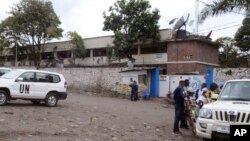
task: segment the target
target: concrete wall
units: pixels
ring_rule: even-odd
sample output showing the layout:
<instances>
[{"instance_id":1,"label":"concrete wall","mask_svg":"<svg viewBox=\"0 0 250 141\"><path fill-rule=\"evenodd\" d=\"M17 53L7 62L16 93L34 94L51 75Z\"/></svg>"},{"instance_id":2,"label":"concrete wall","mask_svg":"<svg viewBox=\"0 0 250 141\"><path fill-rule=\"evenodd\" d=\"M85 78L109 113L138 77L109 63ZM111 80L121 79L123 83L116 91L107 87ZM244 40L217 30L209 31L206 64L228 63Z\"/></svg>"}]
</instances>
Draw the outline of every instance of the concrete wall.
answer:
<instances>
[{"instance_id":1,"label":"concrete wall","mask_svg":"<svg viewBox=\"0 0 250 141\"><path fill-rule=\"evenodd\" d=\"M63 74L68 84L69 88L76 89L85 90L102 89L102 88L111 90L114 89L116 82L121 82L122 80L122 78L120 72L122 68L43 68L45 69L40 69L42 70L60 73ZM18 68L21 69L35 69L31 67L21 67L23 68Z\"/></svg>"},{"instance_id":2,"label":"concrete wall","mask_svg":"<svg viewBox=\"0 0 250 141\"><path fill-rule=\"evenodd\" d=\"M216 82L223 82L234 79L241 79L246 78L250 79L250 68L228 68L224 69L220 68L215 68L214 70L214 74L213 81Z\"/></svg>"}]
</instances>

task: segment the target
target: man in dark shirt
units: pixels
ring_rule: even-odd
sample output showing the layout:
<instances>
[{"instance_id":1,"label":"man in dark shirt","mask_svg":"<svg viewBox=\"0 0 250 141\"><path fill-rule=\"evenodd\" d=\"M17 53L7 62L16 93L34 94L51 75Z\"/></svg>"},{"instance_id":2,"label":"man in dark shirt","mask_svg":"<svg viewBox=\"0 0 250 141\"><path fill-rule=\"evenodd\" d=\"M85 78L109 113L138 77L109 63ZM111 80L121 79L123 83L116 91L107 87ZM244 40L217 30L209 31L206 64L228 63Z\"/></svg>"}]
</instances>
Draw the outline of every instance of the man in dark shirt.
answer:
<instances>
[{"instance_id":1,"label":"man in dark shirt","mask_svg":"<svg viewBox=\"0 0 250 141\"><path fill-rule=\"evenodd\" d=\"M135 101L139 100L138 93L138 86L136 82L137 81L133 81L133 83L129 85L131 88L131 101Z\"/></svg>"},{"instance_id":2,"label":"man in dark shirt","mask_svg":"<svg viewBox=\"0 0 250 141\"><path fill-rule=\"evenodd\" d=\"M174 127L173 132L178 134L179 132L180 134L179 127L179 122L181 121L183 125L184 123L182 122L185 122L183 115L184 117L184 108L185 110L184 101L185 96L184 91L184 81L181 80L179 83L179 86L175 89L174 93L175 107L175 116Z\"/></svg>"}]
</instances>

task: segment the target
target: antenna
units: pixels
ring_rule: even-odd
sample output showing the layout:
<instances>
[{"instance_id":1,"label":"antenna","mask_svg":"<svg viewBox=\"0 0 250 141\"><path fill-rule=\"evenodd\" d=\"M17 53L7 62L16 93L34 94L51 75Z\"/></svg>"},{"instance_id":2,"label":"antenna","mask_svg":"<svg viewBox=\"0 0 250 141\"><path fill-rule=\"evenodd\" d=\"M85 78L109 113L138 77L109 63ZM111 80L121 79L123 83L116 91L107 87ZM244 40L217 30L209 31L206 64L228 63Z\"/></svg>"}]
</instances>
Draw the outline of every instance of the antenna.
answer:
<instances>
[{"instance_id":1,"label":"antenna","mask_svg":"<svg viewBox=\"0 0 250 141\"><path fill-rule=\"evenodd\" d=\"M176 18L172 19L169 23L169 25L173 24L176 20L178 18Z\"/></svg>"},{"instance_id":2,"label":"antenna","mask_svg":"<svg viewBox=\"0 0 250 141\"><path fill-rule=\"evenodd\" d=\"M192 21L189 21L188 26L192 26L194 22L194 20L190 20Z\"/></svg>"},{"instance_id":3,"label":"antenna","mask_svg":"<svg viewBox=\"0 0 250 141\"><path fill-rule=\"evenodd\" d=\"M211 30L205 38L205 39L209 39L213 31Z\"/></svg>"},{"instance_id":4,"label":"antenna","mask_svg":"<svg viewBox=\"0 0 250 141\"><path fill-rule=\"evenodd\" d=\"M199 18L199 0L195 0L195 29L194 33L198 34L196 33L198 33L198 28L199 24L198 26Z\"/></svg>"},{"instance_id":5,"label":"antenna","mask_svg":"<svg viewBox=\"0 0 250 141\"><path fill-rule=\"evenodd\" d=\"M185 21L185 25L189 20L190 16L190 14L189 12Z\"/></svg>"}]
</instances>

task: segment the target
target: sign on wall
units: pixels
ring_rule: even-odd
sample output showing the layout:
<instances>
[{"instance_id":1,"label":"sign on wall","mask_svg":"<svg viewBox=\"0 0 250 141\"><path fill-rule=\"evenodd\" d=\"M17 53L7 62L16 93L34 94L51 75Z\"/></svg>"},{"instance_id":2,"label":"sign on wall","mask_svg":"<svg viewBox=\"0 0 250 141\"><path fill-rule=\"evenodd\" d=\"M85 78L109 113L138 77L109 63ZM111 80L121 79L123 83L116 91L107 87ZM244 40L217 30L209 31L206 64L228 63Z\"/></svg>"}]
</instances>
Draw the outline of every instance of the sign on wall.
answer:
<instances>
[{"instance_id":1,"label":"sign on wall","mask_svg":"<svg viewBox=\"0 0 250 141\"><path fill-rule=\"evenodd\" d=\"M184 80L188 79L190 82L190 88L191 86L194 91L196 91L199 87L200 89L201 84L206 82L205 77L206 76L200 75L171 75L169 76L170 82L169 88L170 87L169 89L171 93L172 92L176 89L177 86L178 88L179 82L180 80Z\"/></svg>"},{"instance_id":2,"label":"sign on wall","mask_svg":"<svg viewBox=\"0 0 250 141\"><path fill-rule=\"evenodd\" d=\"M182 80L188 79L190 82L190 86L195 92L199 87L200 89L201 84L206 82L205 80L205 76L201 75L160 75L159 78L160 78L159 81L160 82L159 87L159 96L162 97L167 97L165 96L169 93L173 93L176 88L179 84L179 81Z\"/></svg>"},{"instance_id":3,"label":"sign on wall","mask_svg":"<svg viewBox=\"0 0 250 141\"><path fill-rule=\"evenodd\" d=\"M160 75L160 81L167 81L167 75Z\"/></svg>"}]
</instances>

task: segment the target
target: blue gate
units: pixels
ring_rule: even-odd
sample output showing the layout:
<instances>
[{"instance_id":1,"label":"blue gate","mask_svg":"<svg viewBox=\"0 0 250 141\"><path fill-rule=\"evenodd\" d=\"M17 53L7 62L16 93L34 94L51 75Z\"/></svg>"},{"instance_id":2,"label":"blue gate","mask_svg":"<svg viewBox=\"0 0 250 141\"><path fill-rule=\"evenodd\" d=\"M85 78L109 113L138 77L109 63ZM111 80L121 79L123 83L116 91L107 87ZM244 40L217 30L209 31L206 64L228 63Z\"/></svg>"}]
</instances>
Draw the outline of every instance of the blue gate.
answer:
<instances>
[{"instance_id":1,"label":"blue gate","mask_svg":"<svg viewBox=\"0 0 250 141\"><path fill-rule=\"evenodd\" d=\"M210 86L210 85L213 81L213 68L207 68L206 71L206 81L207 87L209 90Z\"/></svg>"},{"instance_id":2,"label":"blue gate","mask_svg":"<svg viewBox=\"0 0 250 141\"><path fill-rule=\"evenodd\" d=\"M150 88L150 97L159 97L159 83L160 69L158 66L157 68L156 68L151 71L151 75Z\"/></svg>"}]
</instances>

